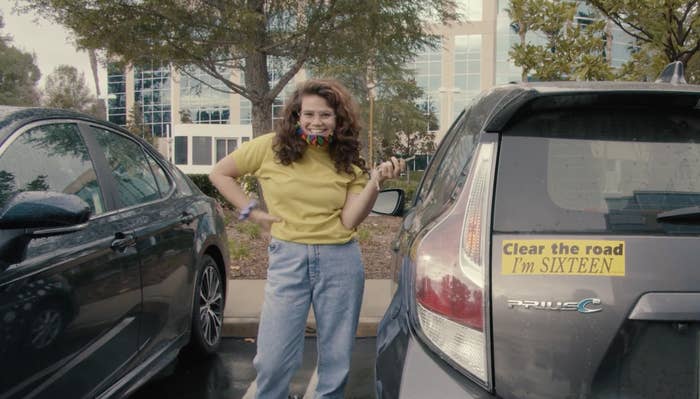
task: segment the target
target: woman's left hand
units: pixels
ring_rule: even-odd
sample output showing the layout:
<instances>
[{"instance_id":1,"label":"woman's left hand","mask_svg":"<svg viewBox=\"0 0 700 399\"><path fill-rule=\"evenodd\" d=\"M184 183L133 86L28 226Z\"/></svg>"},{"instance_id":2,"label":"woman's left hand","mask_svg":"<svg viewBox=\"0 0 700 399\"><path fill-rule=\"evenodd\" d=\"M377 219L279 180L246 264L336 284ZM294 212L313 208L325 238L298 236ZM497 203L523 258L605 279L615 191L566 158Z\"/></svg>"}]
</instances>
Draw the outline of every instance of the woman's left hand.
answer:
<instances>
[{"instance_id":1,"label":"woman's left hand","mask_svg":"<svg viewBox=\"0 0 700 399\"><path fill-rule=\"evenodd\" d=\"M403 170L405 170L406 165L404 159L398 159L392 156L390 161L385 161L380 164L372 170L371 176L371 180L375 180L379 184L383 183L385 180L398 178Z\"/></svg>"}]
</instances>

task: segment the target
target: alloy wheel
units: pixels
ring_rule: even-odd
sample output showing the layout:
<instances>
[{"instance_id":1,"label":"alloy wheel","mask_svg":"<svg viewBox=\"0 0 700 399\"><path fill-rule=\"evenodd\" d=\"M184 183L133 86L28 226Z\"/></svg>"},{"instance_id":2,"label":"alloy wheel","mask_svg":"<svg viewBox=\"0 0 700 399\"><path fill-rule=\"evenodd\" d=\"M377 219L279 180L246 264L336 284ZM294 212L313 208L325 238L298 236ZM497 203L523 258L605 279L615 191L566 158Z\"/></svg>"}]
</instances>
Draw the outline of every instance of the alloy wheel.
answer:
<instances>
[{"instance_id":1,"label":"alloy wheel","mask_svg":"<svg viewBox=\"0 0 700 399\"><path fill-rule=\"evenodd\" d=\"M207 345L212 346L217 344L221 336L223 300L223 286L219 272L213 264L209 263L205 265L202 275L199 292L199 308L201 335Z\"/></svg>"}]
</instances>

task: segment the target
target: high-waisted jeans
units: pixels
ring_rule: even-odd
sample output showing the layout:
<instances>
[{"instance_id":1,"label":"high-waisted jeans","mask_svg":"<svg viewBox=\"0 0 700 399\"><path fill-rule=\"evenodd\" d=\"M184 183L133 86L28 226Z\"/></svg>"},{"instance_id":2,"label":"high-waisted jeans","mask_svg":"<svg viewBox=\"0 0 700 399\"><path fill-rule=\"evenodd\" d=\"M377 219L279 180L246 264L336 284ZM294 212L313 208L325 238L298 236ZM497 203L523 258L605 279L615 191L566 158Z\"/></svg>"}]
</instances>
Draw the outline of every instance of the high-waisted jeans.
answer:
<instances>
[{"instance_id":1,"label":"high-waisted jeans","mask_svg":"<svg viewBox=\"0 0 700 399\"><path fill-rule=\"evenodd\" d=\"M364 270L358 243L354 240L344 244L308 245L273 239L268 247L269 265L265 295L260 321L254 365L257 371L256 383L257 387L256 399L287 399L290 380L302 361L305 326L310 306L313 305L317 328L318 357L317 361L318 381L314 398L342 398L349 371L352 349L357 327L364 286Z\"/></svg>"}]
</instances>

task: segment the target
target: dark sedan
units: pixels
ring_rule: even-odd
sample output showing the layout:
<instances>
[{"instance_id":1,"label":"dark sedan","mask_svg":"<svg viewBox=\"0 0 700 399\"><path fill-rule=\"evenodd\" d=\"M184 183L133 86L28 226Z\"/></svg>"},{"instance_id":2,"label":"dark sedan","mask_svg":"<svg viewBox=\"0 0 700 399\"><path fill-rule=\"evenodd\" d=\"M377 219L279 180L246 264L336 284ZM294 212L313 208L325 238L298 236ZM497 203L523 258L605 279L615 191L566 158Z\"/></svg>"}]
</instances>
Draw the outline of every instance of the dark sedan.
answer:
<instances>
[{"instance_id":1,"label":"dark sedan","mask_svg":"<svg viewBox=\"0 0 700 399\"><path fill-rule=\"evenodd\" d=\"M85 397L125 397L171 362L186 345L193 353L206 354L216 350L220 342L227 281L228 251L224 225L219 206L150 146L117 126L82 115L60 110L0 107L0 398Z\"/></svg>"}]
</instances>

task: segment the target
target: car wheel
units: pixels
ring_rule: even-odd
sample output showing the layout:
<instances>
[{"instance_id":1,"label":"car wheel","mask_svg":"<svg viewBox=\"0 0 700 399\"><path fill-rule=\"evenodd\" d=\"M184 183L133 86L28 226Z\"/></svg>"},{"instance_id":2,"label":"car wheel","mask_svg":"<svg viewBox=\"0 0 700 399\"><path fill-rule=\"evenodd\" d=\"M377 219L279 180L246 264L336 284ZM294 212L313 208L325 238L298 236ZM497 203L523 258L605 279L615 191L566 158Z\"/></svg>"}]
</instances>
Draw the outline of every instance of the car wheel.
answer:
<instances>
[{"instance_id":1,"label":"car wheel","mask_svg":"<svg viewBox=\"0 0 700 399\"><path fill-rule=\"evenodd\" d=\"M192 333L190 347L195 353L205 355L215 352L220 344L222 331L224 299L223 289L224 285L216 262L209 255L204 255L200 265L196 285L192 321Z\"/></svg>"}]
</instances>

